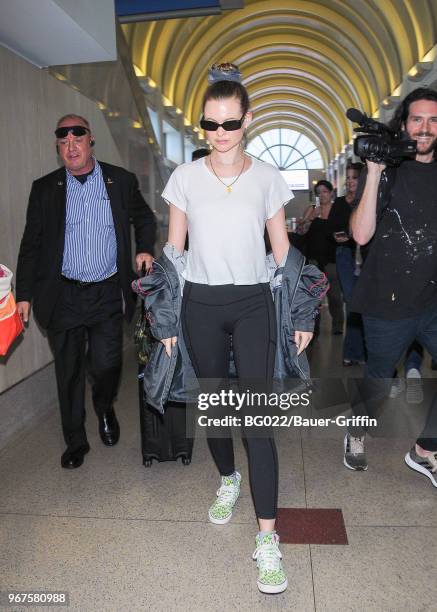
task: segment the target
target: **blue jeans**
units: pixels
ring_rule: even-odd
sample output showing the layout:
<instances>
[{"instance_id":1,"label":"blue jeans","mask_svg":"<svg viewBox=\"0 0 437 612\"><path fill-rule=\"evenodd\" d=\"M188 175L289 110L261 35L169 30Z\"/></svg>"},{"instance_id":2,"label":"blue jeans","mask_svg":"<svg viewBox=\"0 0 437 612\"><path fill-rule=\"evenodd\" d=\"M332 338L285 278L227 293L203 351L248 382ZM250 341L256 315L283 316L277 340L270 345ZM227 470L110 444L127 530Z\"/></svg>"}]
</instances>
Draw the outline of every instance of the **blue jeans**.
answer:
<instances>
[{"instance_id":1,"label":"blue jeans","mask_svg":"<svg viewBox=\"0 0 437 612\"><path fill-rule=\"evenodd\" d=\"M382 401L387 397L395 368L404 353L416 339L428 351L433 359L437 359L437 310L434 308L414 317L397 320L390 320L363 316L367 353L364 387L361 396L365 401L353 404L354 414L376 415ZM417 441L422 448L432 451L437 451L437 397L435 397L429 409L425 426ZM348 431L353 435L363 435L364 430L360 428L352 428Z\"/></svg>"},{"instance_id":2,"label":"blue jeans","mask_svg":"<svg viewBox=\"0 0 437 612\"><path fill-rule=\"evenodd\" d=\"M341 286L344 300L346 303L346 332L343 345L343 359L355 361L365 361L366 359L363 324L361 314L350 312L348 307L357 279L355 275L355 264L353 250L347 247L338 246L336 252L336 260L337 272Z\"/></svg>"}]
</instances>

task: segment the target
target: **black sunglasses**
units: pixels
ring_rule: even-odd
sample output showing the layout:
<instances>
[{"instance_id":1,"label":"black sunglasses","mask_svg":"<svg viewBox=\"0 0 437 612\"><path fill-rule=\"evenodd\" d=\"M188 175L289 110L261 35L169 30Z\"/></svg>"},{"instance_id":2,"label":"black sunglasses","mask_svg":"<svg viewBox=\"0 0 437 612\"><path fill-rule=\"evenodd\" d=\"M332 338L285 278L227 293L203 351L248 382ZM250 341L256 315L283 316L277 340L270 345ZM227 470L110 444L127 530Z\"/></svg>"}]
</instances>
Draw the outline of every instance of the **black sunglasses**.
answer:
<instances>
[{"instance_id":1,"label":"black sunglasses","mask_svg":"<svg viewBox=\"0 0 437 612\"><path fill-rule=\"evenodd\" d=\"M61 139L67 137L68 133L72 132L73 136L77 137L85 135L86 133L90 133L89 129L83 126L77 125L72 126L60 127L55 130L55 134L58 139Z\"/></svg>"},{"instance_id":2,"label":"black sunglasses","mask_svg":"<svg viewBox=\"0 0 437 612\"><path fill-rule=\"evenodd\" d=\"M220 124L214 121L209 120L201 119L200 124L201 128L206 131L217 131L220 126L226 131L233 131L241 129L245 116L244 114L239 120L229 120L224 122Z\"/></svg>"}]
</instances>

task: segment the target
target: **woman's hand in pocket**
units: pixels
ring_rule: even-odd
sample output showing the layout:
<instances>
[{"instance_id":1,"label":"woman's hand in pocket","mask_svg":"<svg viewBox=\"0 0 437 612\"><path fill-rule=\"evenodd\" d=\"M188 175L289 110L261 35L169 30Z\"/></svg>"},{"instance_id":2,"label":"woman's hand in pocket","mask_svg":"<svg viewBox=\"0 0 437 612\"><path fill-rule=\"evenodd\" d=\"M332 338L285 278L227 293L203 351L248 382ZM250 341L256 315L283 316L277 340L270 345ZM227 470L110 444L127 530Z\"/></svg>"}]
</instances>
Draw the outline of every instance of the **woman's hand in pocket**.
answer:
<instances>
[{"instance_id":1,"label":"woman's hand in pocket","mask_svg":"<svg viewBox=\"0 0 437 612\"><path fill-rule=\"evenodd\" d=\"M164 346L168 357L172 357L171 356L172 347L176 345L177 341L177 337L175 336L170 338L162 339L161 342Z\"/></svg>"},{"instance_id":2,"label":"woman's hand in pocket","mask_svg":"<svg viewBox=\"0 0 437 612\"><path fill-rule=\"evenodd\" d=\"M313 337L313 333L306 331L295 331L294 341L297 346L298 351L298 355L304 351L311 341Z\"/></svg>"}]
</instances>

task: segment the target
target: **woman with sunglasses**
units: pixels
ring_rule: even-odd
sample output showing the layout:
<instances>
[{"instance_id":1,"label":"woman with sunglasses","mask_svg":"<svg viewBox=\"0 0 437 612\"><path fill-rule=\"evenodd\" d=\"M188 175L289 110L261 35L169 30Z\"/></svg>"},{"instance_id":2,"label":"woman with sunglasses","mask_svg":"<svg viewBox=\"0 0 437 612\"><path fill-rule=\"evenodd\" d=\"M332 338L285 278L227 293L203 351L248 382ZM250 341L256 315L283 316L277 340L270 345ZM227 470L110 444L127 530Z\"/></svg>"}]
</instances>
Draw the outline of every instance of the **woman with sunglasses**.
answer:
<instances>
[{"instance_id":1,"label":"woman with sunglasses","mask_svg":"<svg viewBox=\"0 0 437 612\"><path fill-rule=\"evenodd\" d=\"M198 379L225 379L228 375L231 344L239 380L258 379L268 386L273 377L276 339L275 314L265 259L264 230L266 225L275 259L278 265L288 253L289 245L285 224L284 206L293 196L277 169L245 154L243 144L245 131L252 119L247 91L241 83L241 75L233 64L224 64L211 67L208 87L204 96L201 125L212 148L210 156L181 165L172 174L162 195L170 206L169 243L182 253L188 228L190 243L186 268L182 275L185 279L181 315L184 340ZM260 531L256 537L256 549L253 555L259 568L258 587L264 593L279 593L286 589L287 581L281 562L278 536L275 531L278 481L278 459L274 441L268 432L265 437L254 437L245 431L248 451L250 482ZM229 521L240 492L241 476L235 467L231 430L226 437L208 437L208 444L221 477L217 498L209 509L209 521L222 525ZM313 335L309 332L295 332L300 351L305 348ZM169 356L177 337L162 340Z\"/></svg>"}]
</instances>

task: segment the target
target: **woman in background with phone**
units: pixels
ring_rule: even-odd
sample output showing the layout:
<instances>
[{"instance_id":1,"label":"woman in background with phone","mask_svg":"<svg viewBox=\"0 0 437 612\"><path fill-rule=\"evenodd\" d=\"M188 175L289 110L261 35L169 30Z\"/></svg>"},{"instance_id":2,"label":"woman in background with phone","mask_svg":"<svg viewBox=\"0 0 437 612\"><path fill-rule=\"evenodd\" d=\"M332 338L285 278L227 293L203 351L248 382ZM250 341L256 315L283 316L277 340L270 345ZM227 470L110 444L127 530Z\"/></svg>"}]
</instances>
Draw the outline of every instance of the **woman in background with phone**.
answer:
<instances>
[{"instance_id":1,"label":"woman in background with phone","mask_svg":"<svg viewBox=\"0 0 437 612\"><path fill-rule=\"evenodd\" d=\"M301 225L300 233L305 235L305 253L309 261L316 264L326 275L331 285L327 295L329 310L332 320L332 334L343 334L344 316L344 308L340 285L337 277L336 266L336 243L328 226L328 219L333 205L334 193L333 185L328 181L320 179L315 186L316 202L305 211Z\"/></svg>"},{"instance_id":2,"label":"woman in background with phone","mask_svg":"<svg viewBox=\"0 0 437 612\"><path fill-rule=\"evenodd\" d=\"M336 261L337 275L339 279L346 307L347 316L346 321L346 332L343 345L343 366L348 366L364 364L366 359L364 337L361 315L357 313L352 313L347 309L358 275L359 270L356 264L356 244L349 234L349 221L354 205L358 184L359 176L363 167L362 163L350 163L346 169L346 195L336 198L329 215L328 224L330 233L337 244L336 253Z\"/></svg>"}]
</instances>

